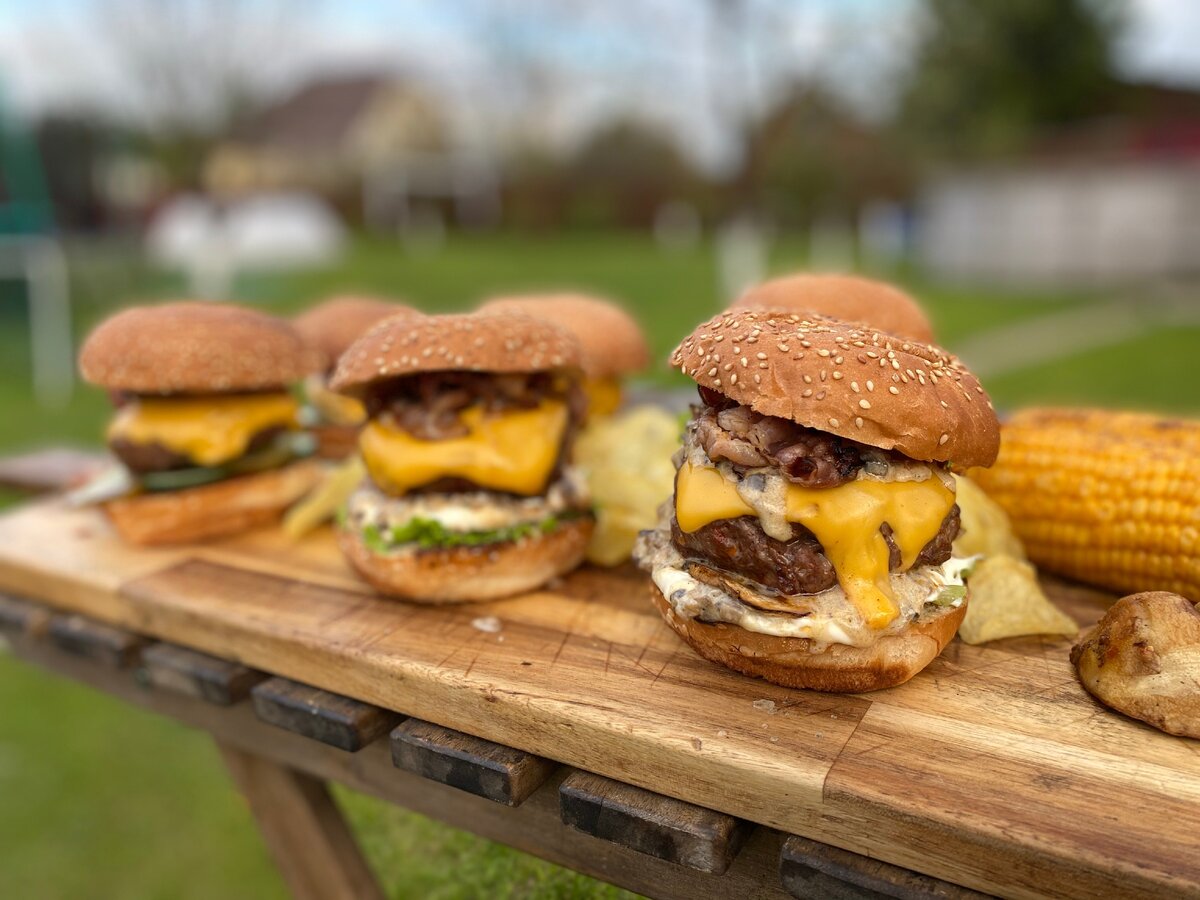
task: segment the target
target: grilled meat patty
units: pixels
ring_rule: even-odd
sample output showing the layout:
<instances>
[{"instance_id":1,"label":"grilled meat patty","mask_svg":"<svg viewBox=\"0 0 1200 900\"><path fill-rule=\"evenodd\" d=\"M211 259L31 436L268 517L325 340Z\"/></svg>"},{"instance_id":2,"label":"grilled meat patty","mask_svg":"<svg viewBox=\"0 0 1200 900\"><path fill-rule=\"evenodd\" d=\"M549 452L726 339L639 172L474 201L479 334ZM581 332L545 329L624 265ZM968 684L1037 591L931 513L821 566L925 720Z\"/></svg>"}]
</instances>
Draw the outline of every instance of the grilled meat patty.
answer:
<instances>
[{"instance_id":1,"label":"grilled meat patty","mask_svg":"<svg viewBox=\"0 0 1200 900\"><path fill-rule=\"evenodd\" d=\"M782 594L813 594L829 589L837 583L836 572L813 533L802 525L793 524L793 537L785 542L776 540L763 532L756 517L750 516L719 520L690 533L683 532L672 515L672 541L684 557L697 559L718 568L735 573ZM951 545L960 528L959 508L955 504L946 517L939 532L921 551L913 566L939 565L951 557ZM901 566L901 554L893 539L890 527L885 524L881 530L890 549L889 569L896 570Z\"/></svg>"},{"instance_id":2,"label":"grilled meat patty","mask_svg":"<svg viewBox=\"0 0 1200 900\"><path fill-rule=\"evenodd\" d=\"M139 444L120 438L109 441L109 448L118 459L134 474L143 474L155 472L162 472L194 467L198 464L186 456L157 443ZM281 426L272 426L259 432L250 440L244 455L248 455L267 448L277 436L286 430Z\"/></svg>"}]
</instances>

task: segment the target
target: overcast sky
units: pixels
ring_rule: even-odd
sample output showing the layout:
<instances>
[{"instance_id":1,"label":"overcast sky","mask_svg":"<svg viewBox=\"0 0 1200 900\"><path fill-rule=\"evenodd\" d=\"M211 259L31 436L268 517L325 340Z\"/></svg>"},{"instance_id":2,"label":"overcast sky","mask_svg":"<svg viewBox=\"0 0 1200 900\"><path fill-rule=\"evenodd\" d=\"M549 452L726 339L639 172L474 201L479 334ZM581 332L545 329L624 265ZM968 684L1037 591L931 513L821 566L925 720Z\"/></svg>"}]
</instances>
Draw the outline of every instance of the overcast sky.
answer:
<instances>
[{"instance_id":1,"label":"overcast sky","mask_svg":"<svg viewBox=\"0 0 1200 900\"><path fill-rule=\"evenodd\" d=\"M615 112L632 113L672 128L700 162L720 163L730 116L754 116L770 103L772 88L797 75L818 75L841 88L864 112L880 111L888 103L888 75L903 66L914 34L914 0L750 0L751 17L742 23L713 20L708 5L694 0L500 0L391 0L171 0L59 0L0 0L0 90L20 113L34 115L59 107L92 107L135 118L143 111L148 64L131 65L141 15L155 3L193 21L217 53L238 58L262 92L281 91L314 74L382 69L411 73L457 101L463 131L482 134L517 108L539 110L539 125L554 139L569 142ZM1200 0L1132 0L1132 27L1121 50L1121 65L1131 77L1200 86Z\"/></svg>"}]
</instances>

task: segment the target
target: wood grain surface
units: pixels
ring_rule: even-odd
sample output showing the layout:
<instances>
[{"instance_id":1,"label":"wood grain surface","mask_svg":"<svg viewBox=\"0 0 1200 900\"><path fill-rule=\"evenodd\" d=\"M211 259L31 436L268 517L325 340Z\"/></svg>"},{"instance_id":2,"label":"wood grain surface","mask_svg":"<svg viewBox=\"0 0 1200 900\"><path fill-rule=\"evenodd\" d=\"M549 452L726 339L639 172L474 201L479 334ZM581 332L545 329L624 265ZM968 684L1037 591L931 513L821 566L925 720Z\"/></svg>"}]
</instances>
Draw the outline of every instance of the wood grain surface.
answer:
<instances>
[{"instance_id":1,"label":"wood grain surface","mask_svg":"<svg viewBox=\"0 0 1200 900\"><path fill-rule=\"evenodd\" d=\"M585 568L551 589L492 604L441 609L401 604L376 596L346 569L327 531L291 544L276 532L262 531L201 547L148 551L120 546L99 513L66 509L50 498L0 516L0 591L29 596L149 635L191 647L722 812L801 835L987 892L1015 896L1194 896L1200 889L1200 855L1193 823L1200 817L1200 743L1166 735L1102 708L1079 688L1068 661L1069 639L1017 639L974 648L955 640L938 660L906 686L859 697L789 691L706 664L677 639L648 604L646 578L628 567L610 573ZM1050 583L1052 595L1083 625L1098 619L1111 599L1087 589ZM476 627L480 615L499 618L499 632Z\"/></svg>"},{"instance_id":2,"label":"wood grain surface","mask_svg":"<svg viewBox=\"0 0 1200 900\"><path fill-rule=\"evenodd\" d=\"M349 752L356 752L388 731L399 720L396 714L369 703L284 678L273 677L252 687L250 692L256 714L264 721Z\"/></svg>"}]
</instances>

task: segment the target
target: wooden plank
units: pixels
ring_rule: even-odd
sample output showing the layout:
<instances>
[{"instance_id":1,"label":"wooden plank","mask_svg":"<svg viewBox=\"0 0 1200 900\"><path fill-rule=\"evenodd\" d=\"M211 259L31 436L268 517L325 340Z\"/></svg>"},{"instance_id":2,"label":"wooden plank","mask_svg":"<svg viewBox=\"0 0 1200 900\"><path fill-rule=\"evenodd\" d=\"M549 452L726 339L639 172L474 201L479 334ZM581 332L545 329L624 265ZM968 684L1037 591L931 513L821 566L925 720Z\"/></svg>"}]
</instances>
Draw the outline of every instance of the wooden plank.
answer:
<instances>
[{"instance_id":1,"label":"wooden plank","mask_svg":"<svg viewBox=\"0 0 1200 900\"><path fill-rule=\"evenodd\" d=\"M99 452L65 448L50 448L19 455L0 458L0 486L40 493L67 489L80 485L106 465L110 458Z\"/></svg>"},{"instance_id":2,"label":"wooden plank","mask_svg":"<svg viewBox=\"0 0 1200 900\"><path fill-rule=\"evenodd\" d=\"M987 895L943 881L798 836L789 836L783 842L780 861L780 877L785 890L799 900L870 900L887 897L908 900L985 900Z\"/></svg>"},{"instance_id":3,"label":"wooden plank","mask_svg":"<svg viewBox=\"0 0 1200 900\"><path fill-rule=\"evenodd\" d=\"M350 752L357 751L387 732L399 719L397 715L367 703L280 677L274 677L251 687L254 710L263 721Z\"/></svg>"},{"instance_id":4,"label":"wooden plank","mask_svg":"<svg viewBox=\"0 0 1200 900\"><path fill-rule=\"evenodd\" d=\"M49 637L60 649L120 669L132 667L138 660L140 651L147 642L144 637L79 615L56 615L51 618L48 628Z\"/></svg>"},{"instance_id":5,"label":"wooden plank","mask_svg":"<svg viewBox=\"0 0 1200 900\"><path fill-rule=\"evenodd\" d=\"M397 726L391 733L392 758L396 767L508 806L517 806L541 786L558 766L553 761L421 720L410 719Z\"/></svg>"},{"instance_id":6,"label":"wooden plank","mask_svg":"<svg viewBox=\"0 0 1200 900\"><path fill-rule=\"evenodd\" d=\"M742 820L587 772L576 771L569 774L559 788L561 814L564 823L584 833L678 865L717 875L725 872L753 826Z\"/></svg>"},{"instance_id":7,"label":"wooden plank","mask_svg":"<svg viewBox=\"0 0 1200 900\"><path fill-rule=\"evenodd\" d=\"M18 598L0 595L0 634L11 640L43 636L48 629L52 614L45 606Z\"/></svg>"},{"instance_id":8,"label":"wooden plank","mask_svg":"<svg viewBox=\"0 0 1200 900\"><path fill-rule=\"evenodd\" d=\"M629 567L603 572L585 568L544 591L491 604L441 609L396 603L374 595L348 570L327 530L292 544L270 529L160 555L121 546L95 511L68 511L46 501L0 517L0 588L336 692L673 797L992 893L1031 897L1045 892L1046 872L1061 874L1053 888L1064 896L1160 896L1199 889L1200 860L1176 824L1200 816L1200 752L1190 743L1103 710L1078 686L1067 660L1068 639L1029 638L972 648L955 641L927 670L902 687L861 697L835 697L776 688L705 663L683 645L647 604L647 579ZM1048 590L1082 625L1097 619L1111 598L1048 581ZM1010 776L1012 796L995 798L996 784L979 791L980 772ZM499 631L474 624L483 616L498 619ZM883 771L904 773L901 792Z\"/></svg>"},{"instance_id":9,"label":"wooden plank","mask_svg":"<svg viewBox=\"0 0 1200 900\"><path fill-rule=\"evenodd\" d=\"M248 803L273 858L292 894L298 900L383 900L384 894L369 869L346 823L323 781L260 756L218 741L217 745L227 769Z\"/></svg>"},{"instance_id":10,"label":"wooden plank","mask_svg":"<svg viewBox=\"0 0 1200 900\"><path fill-rule=\"evenodd\" d=\"M245 699L253 686L266 679L265 674L236 662L222 659L184 647L167 643L154 643L142 651L142 666L149 684L158 689L172 691L220 705L231 705Z\"/></svg>"},{"instance_id":11,"label":"wooden plank","mask_svg":"<svg viewBox=\"0 0 1200 900\"><path fill-rule=\"evenodd\" d=\"M557 787L566 771L561 769L520 807L509 807L394 768L386 742L376 742L352 755L259 721L248 703L226 708L172 693L145 691L121 673L63 653L46 644L26 644L18 651L22 658L116 696L128 702L205 730L225 743L327 781L335 781L359 791L641 894L665 900L789 900L777 877L782 835L772 829L756 828L726 874L717 877L685 868L586 835L563 825L560 818Z\"/></svg>"}]
</instances>

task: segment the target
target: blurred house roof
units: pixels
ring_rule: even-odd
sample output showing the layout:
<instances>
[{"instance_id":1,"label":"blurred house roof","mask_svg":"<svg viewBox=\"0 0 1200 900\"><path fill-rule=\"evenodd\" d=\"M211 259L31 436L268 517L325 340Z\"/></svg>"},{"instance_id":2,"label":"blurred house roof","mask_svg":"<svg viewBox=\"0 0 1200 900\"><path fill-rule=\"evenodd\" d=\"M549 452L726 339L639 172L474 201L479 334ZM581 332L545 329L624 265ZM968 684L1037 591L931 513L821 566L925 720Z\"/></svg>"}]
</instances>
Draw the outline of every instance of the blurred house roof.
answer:
<instances>
[{"instance_id":1,"label":"blurred house roof","mask_svg":"<svg viewBox=\"0 0 1200 900\"><path fill-rule=\"evenodd\" d=\"M378 92L397 85L394 79L375 74L318 81L308 84L281 102L264 110L235 129L232 136L238 142L254 145L267 145L294 150L313 151L330 150L341 145L370 105Z\"/></svg>"},{"instance_id":2,"label":"blurred house roof","mask_svg":"<svg viewBox=\"0 0 1200 900\"><path fill-rule=\"evenodd\" d=\"M1070 163L1085 161L1099 162L1200 159L1200 91L1154 84L1122 83L1115 87L1110 114L1049 131L1035 143L1030 154L1036 161Z\"/></svg>"}]
</instances>

